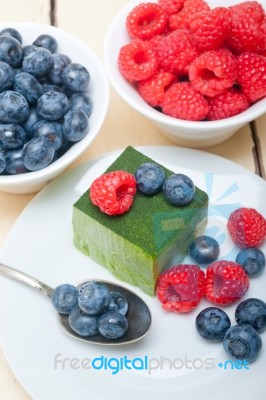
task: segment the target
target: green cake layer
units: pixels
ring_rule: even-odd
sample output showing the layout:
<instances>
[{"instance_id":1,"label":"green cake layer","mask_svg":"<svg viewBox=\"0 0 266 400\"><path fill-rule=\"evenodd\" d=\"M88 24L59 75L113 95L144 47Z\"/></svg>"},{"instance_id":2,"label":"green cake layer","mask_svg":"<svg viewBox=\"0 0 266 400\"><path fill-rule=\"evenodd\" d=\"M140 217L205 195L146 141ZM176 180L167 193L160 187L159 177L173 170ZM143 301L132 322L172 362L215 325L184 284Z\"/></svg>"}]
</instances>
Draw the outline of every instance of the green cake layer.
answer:
<instances>
[{"instance_id":1,"label":"green cake layer","mask_svg":"<svg viewBox=\"0 0 266 400\"><path fill-rule=\"evenodd\" d=\"M109 216L101 212L89 199L89 190L85 192L73 206L73 221L74 242L78 249L109 269L117 278L139 287L148 294L153 295L158 277L163 270L180 262L184 257L191 242L196 235L203 233L207 217L208 197L206 193L196 187L195 196L190 204L182 207L173 206L165 198L162 191L154 196L146 196L138 192L136 193L132 207L128 212L120 216ZM133 148L129 146L110 166L106 171L124 170L133 174L143 162L156 162ZM166 177L174 173L163 166Z\"/></svg>"}]
</instances>

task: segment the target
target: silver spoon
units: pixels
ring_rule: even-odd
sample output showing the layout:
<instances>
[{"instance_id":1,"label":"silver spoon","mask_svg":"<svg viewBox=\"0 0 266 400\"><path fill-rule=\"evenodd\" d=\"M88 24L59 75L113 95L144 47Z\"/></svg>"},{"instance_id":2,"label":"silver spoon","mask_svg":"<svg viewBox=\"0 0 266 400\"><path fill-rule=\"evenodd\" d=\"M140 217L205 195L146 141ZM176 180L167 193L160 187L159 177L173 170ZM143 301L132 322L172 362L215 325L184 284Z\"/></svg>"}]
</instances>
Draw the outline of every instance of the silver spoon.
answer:
<instances>
[{"instance_id":1,"label":"silver spoon","mask_svg":"<svg viewBox=\"0 0 266 400\"><path fill-rule=\"evenodd\" d=\"M111 340L106 338L99 334L93 335L95 336L85 337L81 336L72 330L68 322L68 315L65 315L58 313L58 319L62 329L67 334L77 339L88 343L101 344L110 344L114 345L131 343L139 340L145 336L149 330L151 325L151 314L149 309L145 302L141 298L131 291L119 285L110 282L96 280L99 282L103 282L108 286L109 290L118 291L125 297L128 303L128 310L127 315L128 325L128 329L125 335L119 339ZM39 291L51 299L54 289L35 278L23 272L0 263L0 274L1 274L30 286ZM85 280L75 285L78 289L90 280Z\"/></svg>"}]
</instances>

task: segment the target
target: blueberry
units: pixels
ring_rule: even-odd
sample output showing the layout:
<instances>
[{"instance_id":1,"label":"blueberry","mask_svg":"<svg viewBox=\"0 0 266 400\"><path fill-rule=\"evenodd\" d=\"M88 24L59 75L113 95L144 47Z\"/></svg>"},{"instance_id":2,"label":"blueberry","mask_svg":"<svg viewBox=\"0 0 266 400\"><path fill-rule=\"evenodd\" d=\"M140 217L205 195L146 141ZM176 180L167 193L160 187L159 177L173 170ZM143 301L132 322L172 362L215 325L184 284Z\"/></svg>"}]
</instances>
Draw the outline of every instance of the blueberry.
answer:
<instances>
[{"instance_id":1,"label":"blueberry","mask_svg":"<svg viewBox=\"0 0 266 400\"><path fill-rule=\"evenodd\" d=\"M55 38L50 35L46 34L43 34L39 36L38 37L33 43L34 46L41 47L48 49L51 53L54 53L57 49L57 42Z\"/></svg>"},{"instance_id":2,"label":"blueberry","mask_svg":"<svg viewBox=\"0 0 266 400\"><path fill-rule=\"evenodd\" d=\"M170 203L176 206L182 206L187 204L191 202L194 196L195 190L195 186L192 180L187 176L183 174L173 174L164 181L163 187L163 191L166 197Z\"/></svg>"},{"instance_id":3,"label":"blueberry","mask_svg":"<svg viewBox=\"0 0 266 400\"><path fill-rule=\"evenodd\" d=\"M197 262L195 263L204 264L209 264L216 260L218 258L220 250L219 243L213 238L205 235L197 237L190 246L189 250L190 256Z\"/></svg>"},{"instance_id":4,"label":"blueberry","mask_svg":"<svg viewBox=\"0 0 266 400\"><path fill-rule=\"evenodd\" d=\"M17 40L21 45L22 43L22 37L21 35L16 29L12 28L7 28L3 29L0 33L0 36L10 36L16 39L17 39Z\"/></svg>"},{"instance_id":5,"label":"blueberry","mask_svg":"<svg viewBox=\"0 0 266 400\"><path fill-rule=\"evenodd\" d=\"M36 46L32 45L27 45L23 47L22 50L23 54L23 58L28 56L30 53L35 52L36 52L37 48L36 50Z\"/></svg>"},{"instance_id":6,"label":"blueberry","mask_svg":"<svg viewBox=\"0 0 266 400\"><path fill-rule=\"evenodd\" d=\"M49 78L52 83L56 85L58 85L62 83L61 74L64 69L71 61L69 57L63 54L54 54L52 55L54 63L52 68L50 72L49 73Z\"/></svg>"},{"instance_id":7,"label":"blueberry","mask_svg":"<svg viewBox=\"0 0 266 400\"><path fill-rule=\"evenodd\" d=\"M19 125L15 124L0 124L0 149L6 150L9 149L16 149L22 147L25 143L27 139L27 137L26 133L23 128Z\"/></svg>"},{"instance_id":8,"label":"blueberry","mask_svg":"<svg viewBox=\"0 0 266 400\"><path fill-rule=\"evenodd\" d=\"M87 93L81 92L83 93L76 93L71 96L70 101L70 108L74 110L75 109L80 109L84 111L87 117L90 117L91 114L93 109L93 103L91 98Z\"/></svg>"},{"instance_id":9,"label":"blueberry","mask_svg":"<svg viewBox=\"0 0 266 400\"><path fill-rule=\"evenodd\" d=\"M134 175L137 183L137 187L140 192L146 195L153 195L161 191L165 178L164 170L158 164L152 163L144 163L139 166Z\"/></svg>"},{"instance_id":10,"label":"blueberry","mask_svg":"<svg viewBox=\"0 0 266 400\"><path fill-rule=\"evenodd\" d=\"M227 354L235 360L245 360L249 362L252 362L256 360L262 347L262 341L260 336L257 332L251 325L247 324L242 324L230 327L225 334L224 338L223 343L224 348Z\"/></svg>"},{"instance_id":11,"label":"blueberry","mask_svg":"<svg viewBox=\"0 0 266 400\"><path fill-rule=\"evenodd\" d=\"M68 141L63 135L62 139L62 143L61 147L57 150L55 155L54 160L59 158L63 155L73 146L73 142Z\"/></svg>"},{"instance_id":12,"label":"blueberry","mask_svg":"<svg viewBox=\"0 0 266 400\"><path fill-rule=\"evenodd\" d=\"M240 264L243 268L249 277L255 277L260 275L263 271L265 267L265 256L263 252L259 249L257 248L245 248L240 251L237 255L236 259L236 263Z\"/></svg>"},{"instance_id":13,"label":"blueberry","mask_svg":"<svg viewBox=\"0 0 266 400\"><path fill-rule=\"evenodd\" d=\"M80 309L85 313L89 315L95 315L100 313L105 310L109 302L110 295L108 287L104 283L93 281L89 281L80 289L79 298L78 297L79 305Z\"/></svg>"},{"instance_id":14,"label":"blueberry","mask_svg":"<svg viewBox=\"0 0 266 400\"><path fill-rule=\"evenodd\" d=\"M13 67L14 77L18 74L22 72L23 72L22 68L14 68Z\"/></svg>"},{"instance_id":15,"label":"blueberry","mask_svg":"<svg viewBox=\"0 0 266 400\"><path fill-rule=\"evenodd\" d=\"M0 36L0 61L6 62L8 64L13 67L18 67L21 63L22 58L22 54L23 54L21 45L18 40L11 36Z\"/></svg>"},{"instance_id":16,"label":"blueberry","mask_svg":"<svg viewBox=\"0 0 266 400\"><path fill-rule=\"evenodd\" d=\"M61 147L62 143L62 125L58 122L50 122L45 120L41 120L34 125L32 129L32 135L35 136L40 136L46 138L53 146L55 151L57 150Z\"/></svg>"},{"instance_id":17,"label":"blueberry","mask_svg":"<svg viewBox=\"0 0 266 400\"><path fill-rule=\"evenodd\" d=\"M78 109L76 110L71 110L64 116L63 129L63 134L67 140L74 142L79 141L85 137L88 132L89 128L89 124L87 116L85 115L84 111Z\"/></svg>"},{"instance_id":18,"label":"blueberry","mask_svg":"<svg viewBox=\"0 0 266 400\"><path fill-rule=\"evenodd\" d=\"M208 307L199 313L196 318L196 328L198 332L203 338L207 340L216 342L218 341L222 341L226 332L231 326L231 322L227 314L222 310L216 307Z\"/></svg>"},{"instance_id":19,"label":"blueberry","mask_svg":"<svg viewBox=\"0 0 266 400\"><path fill-rule=\"evenodd\" d=\"M53 66L53 60L52 55L49 50L39 47L35 47L25 56L24 56L22 65L23 69L23 71L31 74L38 78L43 76L49 73Z\"/></svg>"},{"instance_id":20,"label":"blueberry","mask_svg":"<svg viewBox=\"0 0 266 400\"><path fill-rule=\"evenodd\" d=\"M72 92L80 92L85 91L88 87L90 80L90 75L88 71L83 65L76 63L69 63L64 69L61 76L62 80L62 82L66 88Z\"/></svg>"},{"instance_id":21,"label":"blueberry","mask_svg":"<svg viewBox=\"0 0 266 400\"><path fill-rule=\"evenodd\" d=\"M25 167L30 171L34 171L42 169L50 164L53 159L54 155L54 146L49 141L42 137L38 136L33 138L29 141L27 143L24 147L22 156Z\"/></svg>"},{"instance_id":22,"label":"blueberry","mask_svg":"<svg viewBox=\"0 0 266 400\"><path fill-rule=\"evenodd\" d=\"M16 174L20 174L28 172L28 170L25 166L22 159L23 147L19 149L7 151L5 156L6 160L6 172L9 174L15 175Z\"/></svg>"},{"instance_id":23,"label":"blueberry","mask_svg":"<svg viewBox=\"0 0 266 400\"><path fill-rule=\"evenodd\" d=\"M68 99L65 94L58 91L50 90L42 95L38 100L37 105L37 110L40 115L47 120L52 121L58 120L64 116L67 112L69 108L69 103Z\"/></svg>"},{"instance_id":24,"label":"blueberry","mask_svg":"<svg viewBox=\"0 0 266 400\"><path fill-rule=\"evenodd\" d=\"M74 307L78 305L78 289L74 286L70 284L61 284L55 288L52 294L51 300L53 305L58 312L62 314L70 314L70 313Z\"/></svg>"},{"instance_id":25,"label":"blueberry","mask_svg":"<svg viewBox=\"0 0 266 400\"><path fill-rule=\"evenodd\" d=\"M88 315L84 314L81 309L77 305L71 312L68 318L69 324L73 331L74 331L81 336L92 336L98 333L98 327L97 325L98 319L96 316Z\"/></svg>"},{"instance_id":26,"label":"blueberry","mask_svg":"<svg viewBox=\"0 0 266 400\"><path fill-rule=\"evenodd\" d=\"M266 303L259 299L253 298L249 298L239 303L235 311L235 317L238 324L246 323L252 325L259 333L266 329Z\"/></svg>"},{"instance_id":27,"label":"blueberry","mask_svg":"<svg viewBox=\"0 0 266 400\"><path fill-rule=\"evenodd\" d=\"M0 150L0 174L1 174L5 171L6 163L4 152Z\"/></svg>"},{"instance_id":28,"label":"blueberry","mask_svg":"<svg viewBox=\"0 0 266 400\"><path fill-rule=\"evenodd\" d=\"M109 303L107 309L109 311L116 311L124 315L127 313L128 309L128 303L125 297L120 293L116 291L110 291L110 298Z\"/></svg>"},{"instance_id":29,"label":"blueberry","mask_svg":"<svg viewBox=\"0 0 266 400\"><path fill-rule=\"evenodd\" d=\"M98 323L98 328L101 335L109 339L117 339L123 336L124 336L128 329L128 322L125 316L122 314L118 312L114 311L110 311L105 313L99 318Z\"/></svg>"},{"instance_id":30,"label":"blueberry","mask_svg":"<svg viewBox=\"0 0 266 400\"><path fill-rule=\"evenodd\" d=\"M37 110L35 107L31 107L33 108L30 108L28 117L22 124L22 126L26 132L27 132L30 137L32 136L32 129L35 123L36 123L42 119Z\"/></svg>"},{"instance_id":31,"label":"blueberry","mask_svg":"<svg viewBox=\"0 0 266 400\"><path fill-rule=\"evenodd\" d=\"M14 72L12 67L8 64L4 62L0 61L0 92L2 92L6 90L11 88L13 84L14 80Z\"/></svg>"},{"instance_id":32,"label":"blueberry","mask_svg":"<svg viewBox=\"0 0 266 400\"><path fill-rule=\"evenodd\" d=\"M45 83L42 84L43 93L46 93L50 91L58 91L62 93L64 93L64 89L63 88L53 84L45 82Z\"/></svg>"},{"instance_id":33,"label":"blueberry","mask_svg":"<svg viewBox=\"0 0 266 400\"><path fill-rule=\"evenodd\" d=\"M26 99L30 105L36 104L39 97L43 94L43 90L42 86L34 76L30 74L25 72L21 72L16 75L14 79L14 90L17 92L21 93Z\"/></svg>"},{"instance_id":34,"label":"blueberry","mask_svg":"<svg viewBox=\"0 0 266 400\"><path fill-rule=\"evenodd\" d=\"M27 101L24 96L17 92L10 90L0 93L0 121L7 123L12 123L19 124L27 119L29 112L29 106Z\"/></svg>"}]
</instances>

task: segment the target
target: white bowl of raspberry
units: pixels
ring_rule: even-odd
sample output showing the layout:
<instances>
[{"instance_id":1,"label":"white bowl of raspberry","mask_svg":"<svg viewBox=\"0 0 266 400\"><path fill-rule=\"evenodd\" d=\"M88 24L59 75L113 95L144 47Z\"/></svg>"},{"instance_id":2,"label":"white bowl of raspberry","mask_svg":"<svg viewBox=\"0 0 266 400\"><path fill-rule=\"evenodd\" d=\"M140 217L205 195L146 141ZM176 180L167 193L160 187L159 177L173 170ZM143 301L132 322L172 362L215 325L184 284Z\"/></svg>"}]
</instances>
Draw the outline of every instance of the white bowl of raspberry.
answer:
<instances>
[{"instance_id":1,"label":"white bowl of raspberry","mask_svg":"<svg viewBox=\"0 0 266 400\"><path fill-rule=\"evenodd\" d=\"M244 125L260 116L266 112L266 37L265 20L266 0L240 2L239 0L161 0L147 1L133 0L122 9L113 22L107 34L104 49L105 64L110 81L117 92L133 108L148 118L168 137L179 144L192 147L205 147L215 145L225 141Z\"/></svg>"},{"instance_id":2,"label":"white bowl of raspberry","mask_svg":"<svg viewBox=\"0 0 266 400\"><path fill-rule=\"evenodd\" d=\"M0 172L0 191L19 194L36 192L68 167L87 149L98 134L105 118L109 102L109 83L105 70L95 54L87 45L72 35L60 29L51 26L32 23L9 23L0 25Z\"/></svg>"}]
</instances>

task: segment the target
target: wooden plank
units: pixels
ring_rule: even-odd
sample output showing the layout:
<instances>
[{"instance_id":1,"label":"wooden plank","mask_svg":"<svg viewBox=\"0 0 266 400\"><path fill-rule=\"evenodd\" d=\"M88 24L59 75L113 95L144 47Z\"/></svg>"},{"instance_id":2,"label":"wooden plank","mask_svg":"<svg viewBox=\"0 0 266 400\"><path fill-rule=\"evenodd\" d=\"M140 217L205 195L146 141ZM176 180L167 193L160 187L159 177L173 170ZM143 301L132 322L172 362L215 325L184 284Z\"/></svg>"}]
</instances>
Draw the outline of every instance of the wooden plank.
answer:
<instances>
[{"instance_id":1,"label":"wooden plank","mask_svg":"<svg viewBox=\"0 0 266 400\"><path fill-rule=\"evenodd\" d=\"M106 34L109 27L110 23L116 15L128 2L128 0L119 0L111 1L111 7L107 0L96 0L98 5L92 5L91 1L85 0L56 0L56 20L57 26L75 35L81 39L86 43L102 58L103 52L103 45Z\"/></svg>"},{"instance_id":2,"label":"wooden plank","mask_svg":"<svg viewBox=\"0 0 266 400\"><path fill-rule=\"evenodd\" d=\"M0 398L3 400L32 400L29 396L24 390L18 381L17 381L9 367L4 357L2 352L0 352L0 374L1 378L0 393Z\"/></svg>"},{"instance_id":3,"label":"wooden plank","mask_svg":"<svg viewBox=\"0 0 266 400\"><path fill-rule=\"evenodd\" d=\"M0 18L0 22L10 22L8 21L17 22L32 22L43 23L50 24L50 0L16 0L12 0L6 1L2 0L0 1L1 9Z\"/></svg>"},{"instance_id":4,"label":"wooden plank","mask_svg":"<svg viewBox=\"0 0 266 400\"><path fill-rule=\"evenodd\" d=\"M261 172L261 176L265 179L266 179L266 114L263 115L263 116L257 119L254 123L255 129L254 133L257 146L257 150L260 167Z\"/></svg>"}]
</instances>

